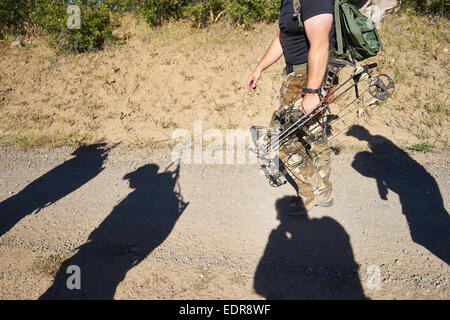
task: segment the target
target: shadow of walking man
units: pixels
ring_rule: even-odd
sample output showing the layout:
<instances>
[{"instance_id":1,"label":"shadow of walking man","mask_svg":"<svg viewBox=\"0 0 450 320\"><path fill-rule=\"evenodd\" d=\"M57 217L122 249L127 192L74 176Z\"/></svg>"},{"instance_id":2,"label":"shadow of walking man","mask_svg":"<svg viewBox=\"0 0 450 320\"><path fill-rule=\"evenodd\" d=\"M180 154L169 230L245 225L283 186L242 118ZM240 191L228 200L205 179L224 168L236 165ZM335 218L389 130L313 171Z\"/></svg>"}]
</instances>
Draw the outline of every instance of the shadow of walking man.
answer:
<instances>
[{"instance_id":1,"label":"shadow of walking man","mask_svg":"<svg viewBox=\"0 0 450 320\"><path fill-rule=\"evenodd\" d=\"M355 155L352 167L365 177L375 178L381 199L386 200L389 190L397 193L400 198L403 213L406 217L410 232L413 241L421 245L448 264L450 260L450 218L444 207L443 200L438 186L435 180L425 169L405 152L383 136L373 136L363 127L355 125L348 131L347 135L355 137L360 140L367 141L372 152L364 151Z\"/></svg>"},{"instance_id":2,"label":"shadow of walking man","mask_svg":"<svg viewBox=\"0 0 450 320\"><path fill-rule=\"evenodd\" d=\"M148 164L125 176L134 190L123 201L118 204L108 216L90 235L87 242L81 246L76 254L63 263L55 278L53 284L39 299L113 299L118 285L125 277L128 271L139 264L144 259L168 237L178 219L189 203L184 202L179 190L178 180L179 174L179 165L173 170L166 169L163 173L158 173L159 167L155 164ZM68 267L74 265L80 268L81 289L69 290L67 284L70 274L67 273Z\"/></svg>"},{"instance_id":3,"label":"shadow of walking man","mask_svg":"<svg viewBox=\"0 0 450 320\"><path fill-rule=\"evenodd\" d=\"M264 254L259 263L254 278L254 288L256 292L268 299L310 300L315 299L366 299L358 276L358 266L354 259L353 253L348 235L340 224L333 219L328 217L313 219L306 217L299 218L290 216L284 212L287 207L291 197L284 197L276 201L277 217L280 221L280 225L271 232Z\"/></svg>"},{"instance_id":4,"label":"shadow of walking man","mask_svg":"<svg viewBox=\"0 0 450 320\"><path fill-rule=\"evenodd\" d=\"M105 148L105 143L80 147L72 153L75 157L66 161L40 177L25 187L22 191L0 203L0 237L11 229L15 224L28 215L33 213L37 213L42 209L58 201L76 190L95 177L104 170L103 165L111 148Z\"/></svg>"}]
</instances>

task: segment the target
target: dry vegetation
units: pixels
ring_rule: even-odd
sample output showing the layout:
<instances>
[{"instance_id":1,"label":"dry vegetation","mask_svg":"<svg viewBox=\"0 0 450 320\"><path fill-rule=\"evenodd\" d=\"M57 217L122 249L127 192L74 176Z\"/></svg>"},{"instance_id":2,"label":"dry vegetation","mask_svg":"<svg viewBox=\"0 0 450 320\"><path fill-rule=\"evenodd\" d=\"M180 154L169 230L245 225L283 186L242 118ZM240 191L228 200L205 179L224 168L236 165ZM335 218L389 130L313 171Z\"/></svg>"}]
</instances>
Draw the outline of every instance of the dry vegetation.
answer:
<instances>
[{"instance_id":1,"label":"dry vegetation","mask_svg":"<svg viewBox=\"0 0 450 320\"><path fill-rule=\"evenodd\" d=\"M60 268L61 264L65 261L65 257L58 254L46 256L39 256L35 258L31 267L31 271L38 275L49 277L54 277Z\"/></svg>"},{"instance_id":2,"label":"dry vegetation","mask_svg":"<svg viewBox=\"0 0 450 320\"><path fill-rule=\"evenodd\" d=\"M147 147L168 143L175 128L193 129L193 121L203 121L203 129L214 128L223 130L238 128L247 129L253 125L266 125L277 106L278 91L282 80L281 72L283 60L266 71L255 94L249 93L245 87L247 77L267 47L276 31L277 25L260 24L249 30L231 27L225 24L216 24L206 29L192 28L190 24L179 22L152 29L136 21L131 15L122 19L123 26L116 31L123 43L107 45L103 51L74 55L58 55L41 40L35 39L24 47L12 49L7 46L0 47L0 134L2 142L26 147L72 145L102 141L115 142L121 141L137 147ZM395 96L376 111L369 112L369 116L359 121L373 133L381 134L402 146L426 143L438 148L448 147L449 93L449 42L448 21L444 18L431 19L403 14L390 16L384 20L381 31L385 51L373 60L380 64L379 71L390 75L396 80L397 90ZM352 139L341 135L337 141L342 144L357 143Z\"/></svg>"}]
</instances>

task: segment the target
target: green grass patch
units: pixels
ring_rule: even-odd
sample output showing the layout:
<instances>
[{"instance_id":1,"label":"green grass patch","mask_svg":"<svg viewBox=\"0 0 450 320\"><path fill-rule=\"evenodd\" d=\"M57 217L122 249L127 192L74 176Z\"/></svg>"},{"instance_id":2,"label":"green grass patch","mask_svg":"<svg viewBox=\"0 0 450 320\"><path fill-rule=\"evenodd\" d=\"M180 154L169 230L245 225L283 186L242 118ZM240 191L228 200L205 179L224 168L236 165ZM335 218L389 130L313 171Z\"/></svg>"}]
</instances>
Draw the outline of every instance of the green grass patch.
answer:
<instances>
[{"instance_id":1,"label":"green grass patch","mask_svg":"<svg viewBox=\"0 0 450 320\"><path fill-rule=\"evenodd\" d=\"M427 153L433 151L434 147L433 145L427 142L423 142L425 143L421 143L415 144L408 149L419 152Z\"/></svg>"}]
</instances>

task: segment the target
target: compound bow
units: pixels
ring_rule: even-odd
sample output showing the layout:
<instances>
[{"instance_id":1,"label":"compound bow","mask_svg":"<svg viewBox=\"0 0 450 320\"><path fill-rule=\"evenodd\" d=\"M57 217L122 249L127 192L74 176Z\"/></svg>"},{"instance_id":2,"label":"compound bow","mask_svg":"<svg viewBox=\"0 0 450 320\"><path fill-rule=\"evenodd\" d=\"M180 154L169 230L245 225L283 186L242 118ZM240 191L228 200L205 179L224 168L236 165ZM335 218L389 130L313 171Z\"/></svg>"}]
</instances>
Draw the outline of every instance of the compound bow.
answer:
<instances>
[{"instance_id":1,"label":"compound bow","mask_svg":"<svg viewBox=\"0 0 450 320\"><path fill-rule=\"evenodd\" d=\"M356 109L356 108L346 112L343 116L338 116L368 91L375 100L374 105L378 106L393 94L395 87L393 80L385 74L374 74L373 70L377 67L377 63L358 66L344 60L330 59L326 76L321 88L321 101L315 106L311 112L306 113L301 110L291 107L278 110L276 116L280 121L280 126L276 128L260 127L255 126L251 128L252 135L256 150L257 155L261 162L261 168L272 186L279 186L287 182L282 178L286 173L279 170L279 159L276 153L282 144L287 143L296 137L295 133L300 130L313 140L312 129L308 127L309 123L318 115L328 109L330 105L354 87L356 98L345 106L338 114L325 121L317 123L324 129L337 119L341 119ZM354 67L354 72L350 77L335 89L331 91L334 82L339 72L347 65ZM358 84L365 80L369 81L368 87L361 95L359 92ZM333 139L343 131L333 136L330 140Z\"/></svg>"}]
</instances>

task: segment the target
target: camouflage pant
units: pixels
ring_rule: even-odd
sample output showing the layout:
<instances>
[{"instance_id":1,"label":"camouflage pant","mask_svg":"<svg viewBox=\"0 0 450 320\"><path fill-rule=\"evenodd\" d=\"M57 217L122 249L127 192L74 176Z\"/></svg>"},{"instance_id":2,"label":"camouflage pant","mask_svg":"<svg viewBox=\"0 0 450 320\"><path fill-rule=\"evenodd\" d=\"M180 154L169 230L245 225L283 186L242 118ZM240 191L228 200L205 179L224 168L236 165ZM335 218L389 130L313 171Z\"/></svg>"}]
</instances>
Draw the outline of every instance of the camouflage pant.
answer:
<instances>
[{"instance_id":1,"label":"camouflage pant","mask_svg":"<svg viewBox=\"0 0 450 320\"><path fill-rule=\"evenodd\" d=\"M332 186L329 179L331 171L330 165L331 155L331 150L329 146L325 131L322 126L318 125L320 121L324 121L325 114L321 113L314 117L307 126L308 135L302 129L294 133L294 138L281 145L279 151L280 164L295 182L298 196L301 197L304 203L308 203L328 191L332 192ZM307 71L297 71L287 75L280 89L280 109L299 108L302 98L302 92L301 88L306 87L307 77ZM277 111L273 116L270 125L272 127L276 127L280 125L276 117Z\"/></svg>"}]
</instances>

